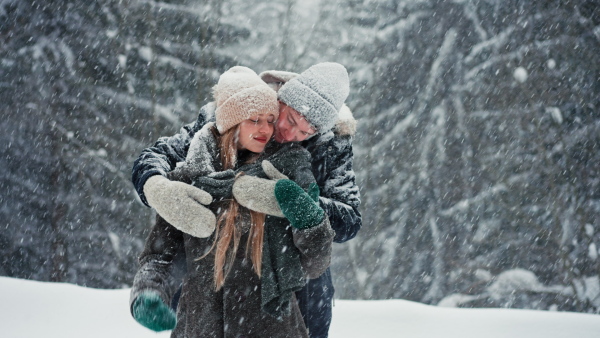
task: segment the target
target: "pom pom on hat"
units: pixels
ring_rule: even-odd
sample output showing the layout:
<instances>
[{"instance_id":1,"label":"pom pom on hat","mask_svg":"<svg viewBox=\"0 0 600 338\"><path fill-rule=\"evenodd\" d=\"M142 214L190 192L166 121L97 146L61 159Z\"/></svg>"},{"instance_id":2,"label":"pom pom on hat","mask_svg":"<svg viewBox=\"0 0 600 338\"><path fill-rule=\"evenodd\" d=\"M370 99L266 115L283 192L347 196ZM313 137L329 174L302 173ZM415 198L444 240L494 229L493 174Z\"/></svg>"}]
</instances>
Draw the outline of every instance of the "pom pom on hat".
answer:
<instances>
[{"instance_id":1,"label":"pom pom on hat","mask_svg":"<svg viewBox=\"0 0 600 338\"><path fill-rule=\"evenodd\" d=\"M277 118L279 114L279 110L277 98L277 93L272 89L252 70L246 67L236 66L231 68L221 75L217 84L213 88L213 93L216 104L215 116L217 129L221 134L245 120L251 117L262 113L273 114Z\"/></svg>"},{"instance_id":2,"label":"pom pom on hat","mask_svg":"<svg viewBox=\"0 0 600 338\"><path fill-rule=\"evenodd\" d=\"M347 71L345 67L338 63L327 62L317 64L309 68L298 76L293 78L287 82L279 89L278 94L280 100L304 116L309 123L316 128L318 132L324 132L330 130L335 125L339 111L349 94L349 79Z\"/></svg>"}]
</instances>

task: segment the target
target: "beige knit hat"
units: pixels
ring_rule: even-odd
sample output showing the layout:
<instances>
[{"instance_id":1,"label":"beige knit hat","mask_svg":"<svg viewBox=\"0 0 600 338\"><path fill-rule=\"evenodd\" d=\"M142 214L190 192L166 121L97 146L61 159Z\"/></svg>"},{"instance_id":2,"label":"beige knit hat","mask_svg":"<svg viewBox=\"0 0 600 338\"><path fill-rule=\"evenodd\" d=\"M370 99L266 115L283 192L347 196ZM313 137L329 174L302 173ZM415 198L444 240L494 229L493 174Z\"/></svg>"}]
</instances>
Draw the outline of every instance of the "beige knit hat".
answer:
<instances>
[{"instance_id":1,"label":"beige knit hat","mask_svg":"<svg viewBox=\"0 0 600 338\"><path fill-rule=\"evenodd\" d=\"M221 134L245 120L260 113L267 113L274 114L276 119L279 114L279 108L277 98L277 93L272 89L252 70L246 67L236 66L231 68L221 75L217 84L213 88L213 93L217 108L215 112L216 122L218 130Z\"/></svg>"}]
</instances>

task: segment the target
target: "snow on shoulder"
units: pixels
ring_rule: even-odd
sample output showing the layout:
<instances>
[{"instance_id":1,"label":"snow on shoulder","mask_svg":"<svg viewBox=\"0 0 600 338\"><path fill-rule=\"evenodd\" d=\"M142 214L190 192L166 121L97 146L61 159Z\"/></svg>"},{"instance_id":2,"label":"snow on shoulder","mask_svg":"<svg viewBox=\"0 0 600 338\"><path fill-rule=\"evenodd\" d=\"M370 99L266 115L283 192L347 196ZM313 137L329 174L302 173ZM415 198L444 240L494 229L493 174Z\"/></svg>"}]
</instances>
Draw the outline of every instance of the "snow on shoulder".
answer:
<instances>
[{"instance_id":1,"label":"snow on shoulder","mask_svg":"<svg viewBox=\"0 0 600 338\"><path fill-rule=\"evenodd\" d=\"M334 308L330 337L335 338L359 337L464 338L572 338L596 338L600 329L600 315L557 312L499 309L465 309L437 307L401 300L363 301L336 300ZM40 282L0 277L0 315L3 320L0 329L0 336L14 338L46 337L51 338L165 337L170 337L170 332L155 333L137 324L130 315L128 303L130 289L106 290L86 288L70 284Z\"/></svg>"}]
</instances>

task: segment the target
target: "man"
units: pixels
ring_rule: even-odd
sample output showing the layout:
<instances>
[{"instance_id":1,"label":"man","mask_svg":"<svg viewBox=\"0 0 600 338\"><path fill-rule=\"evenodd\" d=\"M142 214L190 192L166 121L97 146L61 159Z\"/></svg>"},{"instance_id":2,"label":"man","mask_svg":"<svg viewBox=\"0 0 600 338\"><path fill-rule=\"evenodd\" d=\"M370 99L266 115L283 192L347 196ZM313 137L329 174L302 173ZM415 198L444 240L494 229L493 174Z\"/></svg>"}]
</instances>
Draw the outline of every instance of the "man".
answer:
<instances>
[{"instance_id":1,"label":"man","mask_svg":"<svg viewBox=\"0 0 600 338\"><path fill-rule=\"evenodd\" d=\"M280 103L280 115L275 127L275 141L280 142L300 142L311 153L313 173L321 191L319 202L326 213L336 234L333 241L341 243L353 238L361 227L361 216L358 210L360 197L352 166L353 157L352 142L356 123L349 110L343 104L349 92L349 80L345 68L337 63L322 63L311 67L301 74L277 71L270 71L260 74L261 78L277 90ZM152 148L145 149L133 165L132 180L142 201L147 205L154 208L164 219L182 231L202 237L210 236L214 228L214 224L198 229L199 220L206 220L206 200L202 198L205 191L184 183L169 181L166 177L168 172L174 169L177 163L185 160L193 136L206 123L214 119L214 104L210 103L201 109L197 122L184 127L178 135L160 138ZM331 309L334 291L329 268L321 277L308 281L305 287L296 294L302 314L311 337L327 337L331 319ZM253 184L250 179L233 182L234 195L240 204L254 210L255 200L244 200L252 197L236 195L235 191L246 191L243 183ZM263 199L274 199L267 190ZM215 178L213 187L221 183ZM210 183L205 190L210 191ZM258 204L258 211L263 211Z\"/></svg>"}]
</instances>

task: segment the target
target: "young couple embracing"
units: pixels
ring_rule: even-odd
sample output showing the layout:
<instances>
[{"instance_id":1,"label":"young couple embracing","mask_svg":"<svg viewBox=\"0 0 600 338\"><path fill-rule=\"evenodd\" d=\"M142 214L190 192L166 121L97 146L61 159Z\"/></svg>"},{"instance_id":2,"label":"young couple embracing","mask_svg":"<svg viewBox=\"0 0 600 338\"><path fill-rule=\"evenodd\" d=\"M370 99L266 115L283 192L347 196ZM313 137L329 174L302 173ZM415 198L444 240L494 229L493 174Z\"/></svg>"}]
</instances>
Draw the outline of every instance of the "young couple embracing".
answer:
<instances>
[{"instance_id":1,"label":"young couple embracing","mask_svg":"<svg viewBox=\"0 0 600 338\"><path fill-rule=\"evenodd\" d=\"M179 134L159 139L153 147L145 149L134 164L132 180L143 202L157 211L157 220L147 239L131 293L131 312L139 323L155 331L173 330L172 337L327 337L331 316L333 286L329 269L332 242L344 242L354 237L361 226L360 198L352 166L352 141L356 123L344 102L349 94L349 81L346 69L338 63L320 63L299 74L281 71L267 71L258 75L249 68L236 66L223 73L214 88L214 101L203 107L196 122L184 127Z\"/></svg>"}]
</instances>

